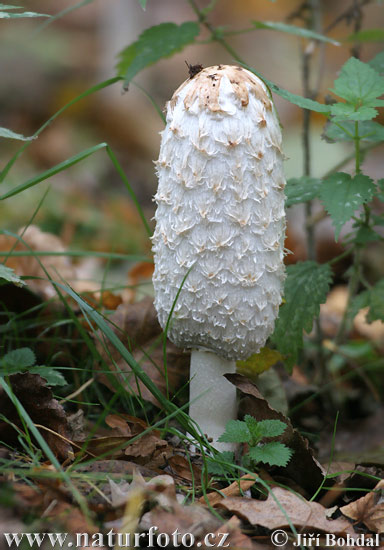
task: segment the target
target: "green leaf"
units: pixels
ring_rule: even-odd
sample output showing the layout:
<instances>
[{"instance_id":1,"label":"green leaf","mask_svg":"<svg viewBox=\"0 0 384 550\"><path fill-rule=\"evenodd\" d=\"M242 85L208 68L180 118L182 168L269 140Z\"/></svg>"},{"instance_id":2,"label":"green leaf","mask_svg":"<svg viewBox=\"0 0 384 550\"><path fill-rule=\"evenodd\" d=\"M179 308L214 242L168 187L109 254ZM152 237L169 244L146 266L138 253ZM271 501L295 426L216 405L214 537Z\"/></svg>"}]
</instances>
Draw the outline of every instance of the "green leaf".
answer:
<instances>
[{"instance_id":1,"label":"green leaf","mask_svg":"<svg viewBox=\"0 0 384 550\"><path fill-rule=\"evenodd\" d=\"M24 141L30 141L34 139L36 138L34 136L28 137L26 137L20 134L14 132L6 128L0 127L0 137L6 138L8 139L12 139Z\"/></svg>"},{"instance_id":2,"label":"green leaf","mask_svg":"<svg viewBox=\"0 0 384 550\"><path fill-rule=\"evenodd\" d=\"M333 115L335 121L342 121L346 120L357 121L368 121L374 118L378 115L378 111L374 107L361 106L358 108L353 105L346 103L336 103L331 106L331 115Z\"/></svg>"},{"instance_id":3,"label":"green leaf","mask_svg":"<svg viewBox=\"0 0 384 550\"><path fill-rule=\"evenodd\" d=\"M277 419L267 419L258 422L259 428L262 434L262 437L265 438L277 437L281 435L287 429L287 424Z\"/></svg>"},{"instance_id":4,"label":"green leaf","mask_svg":"<svg viewBox=\"0 0 384 550\"><path fill-rule=\"evenodd\" d=\"M248 65L244 63L239 62L240 66L241 65L251 72L255 74L269 87L271 91L279 95L288 101L302 108L322 113L328 115L330 114L331 106L323 104L305 97L294 94L278 86L269 80L260 73L253 68Z\"/></svg>"},{"instance_id":5,"label":"green leaf","mask_svg":"<svg viewBox=\"0 0 384 550\"><path fill-rule=\"evenodd\" d=\"M20 286L22 286L26 284L14 271L13 269L8 267L3 264L0 264L0 287L2 284L9 283L9 282Z\"/></svg>"},{"instance_id":6,"label":"green leaf","mask_svg":"<svg viewBox=\"0 0 384 550\"><path fill-rule=\"evenodd\" d=\"M285 188L286 200L286 208L296 204L307 202L319 196L320 187L322 183L320 179L305 176L300 178L292 178L288 180Z\"/></svg>"},{"instance_id":7,"label":"green leaf","mask_svg":"<svg viewBox=\"0 0 384 550\"><path fill-rule=\"evenodd\" d=\"M384 51L378 53L369 63L370 66L380 74L383 75L384 73Z\"/></svg>"},{"instance_id":8,"label":"green leaf","mask_svg":"<svg viewBox=\"0 0 384 550\"><path fill-rule=\"evenodd\" d=\"M250 440L248 443L253 446L258 444L257 443L263 438L261 430L259 427L259 422L253 416L249 415L245 415L244 420L245 423L248 429L251 436Z\"/></svg>"},{"instance_id":9,"label":"green leaf","mask_svg":"<svg viewBox=\"0 0 384 550\"><path fill-rule=\"evenodd\" d=\"M146 9L147 0L139 0L139 2L143 10L145 11Z\"/></svg>"},{"instance_id":10,"label":"green leaf","mask_svg":"<svg viewBox=\"0 0 384 550\"><path fill-rule=\"evenodd\" d=\"M384 277L371 289L369 291L369 303L370 309L366 319L370 322L377 320L384 321Z\"/></svg>"},{"instance_id":11,"label":"green leaf","mask_svg":"<svg viewBox=\"0 0 384 550\"><path fill-rule=\"evenodd\" d=\"M335 240L337 241L342 227L363 204L371 200L375 192L375 186L372 179L365 175L360 174L352 177L348 174L340 172L332 174L323 182L320 192L320 197L327 211L331 216L335 230Z\"/></svg>"},{"instance_id":12,"label":"green leaf","mask_svg":"<svg viewBox=\"0 0 384 550\"><path fill-rule=\"evenodd\" d=\"M377 29L366 29L350 35L347 38L348 41L355 42L384 42L384 30L379 28Z\"/></svg>"},{"instance_id":13,"label":"green leaf","mask_svg":"<svg viewBox=\"0 0 384 550\"><path fill-rule=\"evenodd\" d=\"M51 367L43 366L35 366L28 370L29 373L34 374L38 374L47 381L47 385L52 386L63 386L67 385L67 382L62 374L55 369Z\"/></svg>"},{"instance_id":14,"label":"green leaf","mask_svg":"<svg viewBox=\"0 0 384 550\"><path fill-rule=\"evenodd\" d=\"M278 442L271 442L255 447L251 448L248 454L253 461L258 462L268 463L272 466L278 466L285 467L288 463L293 453L292 450L282 443Z\"/></svg>"},{"instance_id":15,"label":"green leaf","mask_svg":"<svg viewBox=\"0 0 384 550\"><path fill-rule=\"evenodd\" d=\"M381 235L380 235L370 227L368 227L364 225L359 228L353 241L355 244L364 245L370 242L374 242L376 241L383 240L382 239Z\"/></svg>"},{"instance_id":16,"label":"green leaf","mask_svg":"<svg viewBox=\"0 0 384 550\"><path fill-rule=\"evenodd\" d=\"M163 23L145 30L139 37L137 41L131 44L119 54L120 60L117 67L118 73L125 78L125 87L139 71L165 57L168 57L181 50L188 44L193 43L200 30L199 24L195 22L185 22L179 26L174 23Z\"/></svg>"},{"instance_id":17,"label":"green leaf","mask_svg":"<svg viewBox=\"0 0 384 550\"><path fill-rule=\"evenodd\" d=\"M231 420L227 422L225 432L219 437L218 441L221 442L245 443L251 441L251 436L248 428L246 423L242 421L236 420Z\"/></svg>"},{"instance_id":18,"label":"green leaf","mask_svg":"<svg viewBox=\"0 0 384 550\"><path fill-rule=\"evenodd\" d=\"M213 457L206 456L207 462L207 468L209 473L213 475L225 475L231 472L232 468L231 466L234 464L234 453L229 451L224 451L219 453ZM227 464L222 464L218 461L229 463Z\"/></svg>"},{"instance_id":19,"label":"green leaf","mask_svg":"<svg viewBox=\"0 0 384 550\"><path fill-rule=\"evenodd\" d=\"M384 94L384 78L379 75L373 68L357 59L352 57L344 64L341 70L340 75L334 82L334 89L331 91L351 104L357 107L365 106L370 107L380 106L381 102L377 103L377 98Z\"/></svg>"},{"instance_id":20,"label":"green leaf","mask_svg":"<svg viewBox=\"0 0 384 550\"><path fill-rule=\"evenodd\" d=\"M353 141L354 137L355 125L353 121L343 121L337 125L332 122L327 123L325 128L324 135L325 138L333 142L338 141ZM376 142L374 143L384 141L384 127L383 125L373 121L361 121L358 126L359 134L361 141Z\"/></svg>"},{"instance_id":21,"label":"green leaf","mask_svg":"<svg viewBox=\"0 0 384 550\"><path fill-rule=\"evenodd\" d=\"M310 39L326 42L332 43L334 45L340 45L340 42L328 37L305 28L300 27L279 22L264 21L253 21L254 26L259 29L263 29L274 30Z\"/></svg>"},{"instance_id":22,"label":"green leaf","mask_svg":"<svg viewBox=\"0 0 384 550\"><path fill-rule=\"evenodd\" d=\"M287 278L285 284L285 297L286 303L281 306L272 339L280 352L288 356L287 361L288 366L292 366L296 360L299 351L303 346L303 331L310 332L313 325L313 319L320 313L320 304L325 302L330 283L332 279L332 271L328 264L321 265L312 261L305 261L287 267Z\"/></svg>"},{"instance_id":23,"label":"green leaf","mask_svg":"<svg viewBox=\"0 0 384 550\"><path fill-rule=\"evenodd\" d=\"M24 347L26 348L20 348L9 352L4 356L2 360L2 364L8 371L12 371L15 369L20 369L21 371L33 366L36 362L36 358L34 352L30 348Z\"/></svg>"}]
</instances>

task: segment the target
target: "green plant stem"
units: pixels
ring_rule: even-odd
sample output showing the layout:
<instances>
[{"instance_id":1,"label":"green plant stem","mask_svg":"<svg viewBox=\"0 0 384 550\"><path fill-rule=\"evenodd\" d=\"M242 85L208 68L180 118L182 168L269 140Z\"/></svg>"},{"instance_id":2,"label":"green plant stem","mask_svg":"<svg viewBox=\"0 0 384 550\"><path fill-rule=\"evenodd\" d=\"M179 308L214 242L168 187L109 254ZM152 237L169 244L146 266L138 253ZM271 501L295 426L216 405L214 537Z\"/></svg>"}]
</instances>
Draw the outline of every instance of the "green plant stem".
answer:
<instances>
[{"instance_id":1,"label":"green plant stem","mask_svg":"<svg viewBox=\"0 0 384 550\"><path fill-rule=\"evenodd\" d=\"M355 243L353 251L353 258L352 271L348 285L348 295L347 304L334 342L338 345L343 343L350 329L352 320L350 314L352 302L358 291L362 275L361 270L362 245ZM359 134L359 122L356 120L355 125L354 141L355 149L355 171L356 175L361 174L361 147L360 149L361 138ZM370 210L368 206L364 204L364 209L360 220L364 226L368 227L370 218Z\"/></svg>"},{"instance_id":2,"label":"green plant stem","mask_svg":"<svg viewBox=\"0 0 384 550\"><path fill-rule=\"evenodd\" d=\"M225 39L221 33L218 33L214 26L208 22L206 18L208 14L207 10L201 9L196 4L195 0L187 0L187 1L197 16L200 23L204 25L211 34L212 40L217 42L221 44L224 49L237 61L240 63L246 63ZM213 10L211 7L209 11ZM213 5L214 8L215 1Z\"/></svg>"}]
</instances>

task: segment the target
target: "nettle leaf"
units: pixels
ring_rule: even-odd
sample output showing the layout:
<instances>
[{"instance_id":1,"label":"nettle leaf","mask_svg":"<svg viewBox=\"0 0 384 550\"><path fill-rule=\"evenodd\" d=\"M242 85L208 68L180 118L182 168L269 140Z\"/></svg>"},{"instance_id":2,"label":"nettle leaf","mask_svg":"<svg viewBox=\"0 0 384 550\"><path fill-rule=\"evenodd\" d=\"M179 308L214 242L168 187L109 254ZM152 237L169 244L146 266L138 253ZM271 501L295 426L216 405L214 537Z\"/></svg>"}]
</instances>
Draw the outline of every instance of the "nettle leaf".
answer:
<instances>
[{"instance_id":1,"label":"nettle leaf","mask_svg":"<svg viewBox=\"0 0 384 550\"><path fill-rule=\"evenodd\" d=\"M287 427L287 424L277 419L267 419L258 422L259 428L262 434L262 437L265 438L277 437L283 434Z\"/></svg>"},{"instance_id":2,"label":"nettle leaf","mask_svg":"<svg viewBox=\"0 0 384 550\"><path fill-rule=\"evenodd\" d=\"M305 38L310 39L331 43L334 45L340 45L340 42L328 37L305 28L300 27L279 22L264 21L252 21L254 26L259 29L265 29L278 31L298 36Z\"/></svg>"},{"instance_id":3,"label":"nettle leaf","mask_svg":"<svg viewBox=\"0 0 384 550\"><path fill-rule=\"evenodd\" d=\"M26 284L16 273L15 273L13 269L8 267L3 264L0 264L0 286L3 284L10 283L17 284L15 285L22 286Z\"/></svg>"},{"instance_id":4,"label":"nettle leaf","mask_svg":"<svg viewBox=\"0 0 384 550\"><path fill-rule=\"evenodd\" d=\"M30 348L24 347L26 348L21 348L8 352L3 358L1 362L2 366L9 372L15 372L15 369L19 369L21 371L33 366L36 362L36 358L34 352Z\"/></svg>"},{"instance_id":5,"label":"nettle leaf","mask_svg":"<svg viewBox=\"0 0 384 550\"><path fill-rule=\"evenodd\" d=\"M213 457L206 456L207 462L207 466L208 472L214 475L225 475L232 472L232 466L234 463L234 453L229 451L224 451L219 453ZM223 464L218 461L229 463L227 464Z\"/></svg>"},{"instance_id":6,"label":"nettle leaf","mask_svg":"<svg viewBox=\"0 0 384 550\"><path fill-rule=\"evenodd\" d=\"M55 369L51 367L43 366L35 366L27 371L32 374L37 374L44 378L49 386L63 386L67 385L67 382L62 374Z\"/></svg>"},{"instance_id":7,"label":"nettle leaf","mask_svg":"<svg viewBox=\"0 0 384 550\"><path fill-rule=\"evenodd\" d=\"M272 466L276 466L285 467L288 463L293 454L292 450L282 443L278 442L270 442L265 444L254 447L250 449L248 454L253 461L258 462L268 463Z\"/></svg>"},{"instance_id":8,"label":"nettle leaf","mask_svg":"<svg viewBox=\"0 0 384 550\"><path fill-rule=\"evenodd\" d=\"M384 77L381 77L373 68L357 59L352 57L344 64L341 70L340 75L334 82L334 89L331 91L351 104L357 107L365 106L370 107L380 106L382 102L376 99L384 94Z\"/></svg>"},{"instance_id":9,"label":"nettle leaf","mask_svg":"<svg viewBox=\"0 0 384 550\"><path fill-rule=\"evenodd\" d=\"M251 436L248 428L246 423L242 421L236 420L231 420L227 422L225 432L219 437L218 442L226 442L243 443L250 442Z\"/></svg>"},{"instance_id":10,"label":"nettle leaf","mask_svg":"<svg viewBox=\"0 0 384 550\"><path fill-rule=\"evenodd\" d=\"M337 241L342 227L363 204L371 200L376 190L373 180L367 176L360 174L353 177L345 173L335 173L326 178L321 187L320 193L320 197L327 211L330 215L335 229L335 240Z\"/></svg>"},{"instance_id":11,"label":"nettle leaf","mask_svg":"<svg viewBox=\"0 0 384 550\"><path fill-rule=\"evenodd\" d=\"M350 35L347 38L348 41L355 42L384 42L384 29L366 29Z\"/></svg>"},{"instance_id":12,"label":"nettle leaf","mask_svg":"<svg viewBox=\"0 0 384 550\"><path fill-rule=\"evenodd\" d=\"M337 141L353 141L354 139L355 125L353 121L343 121L337 125L332 122L327 123L324 132L324 137L332 142ZM361 140L371 142L379 142L384 141L384 126L377 122L371 121L361 121L358 126L359 136Z\"/></svg>"},{"instance_id":13,"label":"nettle leaf","mask_svg":"<svg viewBox=\"0 0 384 550\"><path fill-rule=\"evenodd\" d=\"M0 137L6 138L8 139L12 139L24 141L30 141L37 138L36 137L36 136L27 137L20 134L14 132L6 128L0 127Z\"/></svg>"},{"instance_id":14,"label":"nettle leaf","mask_svg":"<svg viewBox=\"0 0 384 550\"><path fill-rule=\"evenodd\" d=\"M370 66L380 74L383 75L384 73L384 51L378 53L369 63Z\"/></svg>"},{"instance_id":15,"label":"nettle leaf","mask_svg":"<svg viewBox=\"0 0 384 550\"><path fill-rule=\"evenodd\" d=\"M322 183L320 179L316 178L308 177L305 176L300 178L292 178L288 180L285 188L286 200L286 207L289 207L293 205L310 201L319 196L320 187Z\"/></svg>"},{"instance_id":16,"label":"nettle leaf","mask_svg":"<svg viewBox=\"0 0 384 550\"><path fill-rule=\"evenodd\" d=\"M312 329L314 317L318 316L320 309L320 304L325 302L332 276L332 271L328 264L321 265L313 261L305 261L287 267L287 278L285 284L285 299L286 303L281 306L272 339L279 351L287 356L286 363L291 367L297 359L298 352L303 346L303 331L310 332Z\"/></svg>"},{"instance_id":17,"label":"nettle leaf","mask_svg":"<svg viewBox=\"0 0 384 550\"><path fill-rule=\"evenodd\" d=\"M370 242L373 242L378 241L382 239L381 235L380 235L370 227L365 226L361 226L358 230L355 237L353 241L355 244L364 245Z\"/></svg>"},{"instance_id":18,"label":"nettle leaf","mask_svg":"<svg viewBox=\"0 0 384 550\"><path fill-rule=\"evenodd\" d=\"M356 107L353 105L345 103L336 103L331 106L331 115L333 115L335 121L342 121L346 120L359 121L366 121L370 120L374 118L378 115L378 111L374 108L365 106Z\"/></svg>"},{"instance_id":19,"label":"nettle leaf","mask_svg":"<svg viewBox=\"0 0 384 550\"><path fill-rule=\"evenodd\" d=\"M120 60L117 67L118 74L125 78L125 87L139 71L165 57L168 57L181 50L188 44L192 43L200 31L199 23L193 22L186 22L180 25L173 23L163 23L145 30L139 37L137 41L131 44L119 54Z\"/></svg>"},{"instance_id":20,"label":"nettle leaf","mask_svg":"<svg viewBox=\"0 0 384 550\"><path fill-rule=\"evenodd\" d=\"M366 319L370 322L377 320L384 321L384 279L381 279L373 288L369 290L369 300L368 304L370 309Z\"/></svg>"},{"instance_id":21,"label":"nettle leaf","mask_svg":"<svg viewBox=\"0 0 384 550\"><path fill-rule=\"evenodd\" d=\"M262 432L259 426L259 422L253 416L249 415L245 415L244 420L245 423L248 429L251 436L250 440L248 443L252 445L256 445L262 438L263 437Z\"/></svg>"}]
</instances>

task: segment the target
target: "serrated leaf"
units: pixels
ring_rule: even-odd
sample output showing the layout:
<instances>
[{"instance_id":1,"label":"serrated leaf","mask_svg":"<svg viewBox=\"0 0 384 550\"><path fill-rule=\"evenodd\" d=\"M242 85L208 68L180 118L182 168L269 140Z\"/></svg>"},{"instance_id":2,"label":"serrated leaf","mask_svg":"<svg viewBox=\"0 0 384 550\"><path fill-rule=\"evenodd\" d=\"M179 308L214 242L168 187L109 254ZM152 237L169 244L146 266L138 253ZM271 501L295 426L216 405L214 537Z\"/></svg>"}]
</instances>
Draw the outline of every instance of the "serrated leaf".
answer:
<instances>
[{"instance_id":1,"label":"serrated leaf","mask_svg":"<svg viewBox=\"0 0 384 550\"><path fill-rule=\"evenodd\" d=\"M54 368L45 366L36 366L29 369L28 368L28 372L32 374L38 374L47 381L47 385L52 386L63 386L67 385L67 382L62 374Z\"/></svg>"},{"instance_id":2,"label":"serrated leaf","mask_svg":"<svg viewBox=\"0 0 384 550\"><path fill-rule=\"evenodd\" d=\"M332 122L327 123L324 132L324 137L332 142L337 141L353 141L354 139L355 125L353 121L343 121L337 125ZM378 122L371 121L363 121L359 123L358 127L360 139L363 141L374 142L379 142L384 141L384 126Z\"/></svg>"},{"instance_id":3,"label":"serrated leaf","mask_svg":"<svg viewBox=\"0 0 384 550\"><path fill-rule=\"evenodd\" d=\"M199 23L193 22L186 22L180 25L173 23L163 23L145 30L139 37L137 41L131 44L119 54L120 60L117 67L118 74L125 78L125 87L139 71L165 57L168 57L181 50L188 44L192 43L200 31Z\"/></svg>"},{"instance_id":4,"label":"serrated leaf","mask_svg":"<svg viewBox=\"0 0 384 550\"><path fill-rule=\"evenodd\" d=\"M227 422L225 432L219 437L218 442L224 442L243 443L250 442L251 436L248 428L245 422L238 420L231 420Z\"/></svg>"},{"instance_id":5,"label":"serrated leaf","mask_svg":"<svg viewBox=\"0 0 384 550\"><path fill-rule=\"evenodd\" d=\"M378 112L375 108L371 107L364 106L356 107L348 103L336 103L331 106L331 114L334 118L335 121L342 121L346 120L359 121L367 121L371 120L377 116Z\"/></svg>"},{"instance_id":6,"label":"serrated leaf","mask_svg":"<svg viewBox=\"0 0 384 550\"><path fill-rule=\"evenodd\" d=\"M21 348L8 352L2 359L1 364L9 371L15 372L14 369L20 369L21 371L33 366L36 362L36 358L34 352L30 348Z\"/></svg>"},{"instance_id":7,"label":"serrated leaf","mask_svg":"<svg viewBox=\"0 0 384 550\"><path fill-rule=\"evenodd\" d=\"M15 273L13 269L8 267L3 264L0 264L0 284L11 283L15 284L19 286L24 286L26 283Z\"/></svg>"},{"instance_id":8,"label":"serrated leaf","mask_svg":"<svg viewBox=\"0 0 384 550\"><path fill-rule=\"evenodd\" d=\"M370 242L374 242L378 241L382 239L381 235L380 235L370 227L368 227L364 225L359 228L354 239L353 240L354 243L360 245L364 245Z\"/></svg>"},{"instance_id":9,"label":"serrated leaf","mask_svg":"<svg viewBox=\"0 0 384 550\"><path fill-rule=\"evenodd\" d=\"M263 347L259 353L251 355L248 359L244 360L240 360L236 362L237 372L252 379L257 375L267 370L277 363L279 361L284 359L279 352L266 347Z\"/></svg>"},{"instance_id":10,"label":"serrated leaf","mask_svg":"<svg viewBox=\"0 0 384 550\"><path fill-rule=\"evenodd\" d=\"M342 227L362 205L372 199L375 192L375 186L372 179L365 175L359 174L353 177L348 174L340 172L332 174L323 182L320 192L320 197L327 211L330 215L335 229L335 240L337 241Z\"/></svg>"},{"instance_id":11,"label":"serrated leaf","mask_svg":"<svg viewBox=\"0 0 384 550\"><path fill-rule=\"evenodd\" d=\"M278 442L270 442L250 449L248 454L253 461L258 462L268 463L272 466L276 466L285 467L288 463L293 454L292 450L282 443Z\"/></svg>"},{"instance_id":12,"label":"serrated leaf","mask_svg":"<svg viewBox=\"0 0 384 550\"><path fill-rule=\"evenodd\" d=\"M27 137L20 134L14 132L6 128L0 127L0 137L6 138L8 139L12 139L24 141L30 141L36 138L36 136Z\"/></svg>"},{"instance_id":13,"label":"serrated leaf","mask_svg":"<svg viewBox=\"0 0 384 550\"><path fill-rule=\"evenodd\" d=\"M352 57L344 64L341 70L340 75L334 82L334 89L331 91L351 104L357 107L365 106L370 107L379 106L381 102L376 102L377 98L384 94L384 78L379 75L373 68L357 59Z\"/></svg>"},{"instance_id":14,"label":"serrated leaf","mask_svg":"<svg viewBox=\"0 0 384 550\"><path fill-rule=\"evenodd\" d=\"M332 279L332 271L328 264L321 265L312 261L305 261L287 267L287 278L285 284L285 299L286 303L281 306L272 339L279 351L283 354L288 356L286 361L289 366L293 365L297 357L298 352L303 346L303 331L310 332L312 328L314 317L318 316L320 309L320 304L325 302L330 283Z\"/></svg>"},{"instance_id":15,"label":"serrated leaf","mask_svg":"<svg viewBox=\"0 0 384 550\"><path fill-rule=\"evenodd\" d=\"M279 95L291 103L303 108L313 111L322 113L328 115L330 114L331 107L308 98L294 94L280 87L268 79L255 69L244 63L239 62L240 66L241 65L251 72L255 74L269 87L271 91Z\"/></svg>"},{"instance_id":16,"label":"serrated leaf","mask_svg":"<svg viewBox=\"0 0 384 550\"><path fill-rule=\"evenodd\" d=\"M384 42L384 29L366 29L352 34L347 37L347 41L356 42Z\"/></svg>"},{"instance_id":17,"label":"serrated leaf","mask_svg":"<svg viewBox=\"0 0 384 550\"><path fill-rule=\"evenodd\" d=\"M384 51L378 53L369 63L370 66L380 74L383 75L384 73Z\"/></svg>"},{"instance_id":18,"label":"serrated leaf","mask_svg":"<svg viewBox=\"0 0 384 550\"><path fill-rule=\"evenodd\" d=\"M213 475L224 475L228 473L232 469L231 466L234 462L234 453L229 451L224 451L219 453L213 457L207 457L207 468L209 473ZM228 465L219 463L219 461L230 463Z\"/></svg>"},{"instance_id":19,"label":"serrated leaf","mask_svg":"<svg viewBox=\"0 0 384 550\"><path fill-rule=\"evenodd\" d=\"M339 45L341 44L337 41L324 35L320 34L305 28L300 27L279 22L265 21L252 21L254 26L259 29L265 29L278 31L290 34L309 39L321 41L331 43L334 45Z\"/></svg>"},{"instance_id":20,"label":"serrated leaf","mask_svg":"<svg viewBox=\"0 0 384 550\"><path fill-rule=\"evenodd\" d=\"M384 321L384 279L381 279L373 288L369 290L369 303L370 309L366 319L370 322L377 320Z\"/></svg>"},{"instance_id":21,"label":"serrated leaf","mask_svg":"<svg viewBox=\"0 0 384 550\"><path fill-rule=\"evenodd\" d=\"M244 421L248 429L251 436L250 440L248 443L251 445L255 445L263 438L261 430L259 427L259 422L253 416L249 415L245 415L244 417Z\"/></svg>"},{"instance_id":22,"label":"serrated leaf","mask_svg":"<svg viewBox=\"0 0 384 550\"><path fill-rule=\"evenodd\" d=\"M285 188L286 200L286 208L296 204L307 202L319 196L320 187L322 183L320 179L308 177L305 176L300 178L292 178L288 180Z\"/></svg>"},{"instance_id":23,"label":"serrated leaf","mask_svg":"<svg viewBox=\"0 0 384 550\"><path fill-rule=\"evenodd\" d=\"M263 438L277 437L283 434L287 427L287 424L277 419L267 419L258 422L261 433Z\"/></svg>"}]
</instances>

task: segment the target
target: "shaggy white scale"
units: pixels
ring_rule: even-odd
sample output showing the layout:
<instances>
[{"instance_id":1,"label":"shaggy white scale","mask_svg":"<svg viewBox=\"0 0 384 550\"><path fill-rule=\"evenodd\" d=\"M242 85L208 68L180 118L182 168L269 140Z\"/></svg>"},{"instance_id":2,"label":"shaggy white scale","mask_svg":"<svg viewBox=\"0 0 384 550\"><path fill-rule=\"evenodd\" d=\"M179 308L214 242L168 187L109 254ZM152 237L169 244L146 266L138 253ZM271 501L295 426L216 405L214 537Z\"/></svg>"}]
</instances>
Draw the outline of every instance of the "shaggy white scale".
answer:
<instances>
[{"instance_id":1,"label":"shaggy white scale","mask_svg":"<svg viewBox=\"0 0 384 550\"><path fill-rule=\"evenodd\" d=\"M180 347L209 351L227 360L244 359L259 351L272 331L281 301L284 276L284 233L285 229L283 156L281 148L281 131L273 105L265 86L259 78L243 68L223 65L206 68L180 86L167 106L167 124L163 132L157 169L159 182L157 194L156 229L153 237L155 305L161 326L165 327L180 288L168 333L170 340Z\"/></svg>"}]
</instances>

